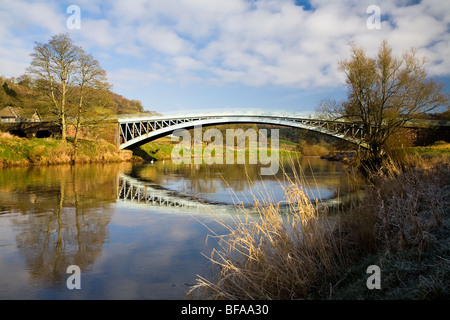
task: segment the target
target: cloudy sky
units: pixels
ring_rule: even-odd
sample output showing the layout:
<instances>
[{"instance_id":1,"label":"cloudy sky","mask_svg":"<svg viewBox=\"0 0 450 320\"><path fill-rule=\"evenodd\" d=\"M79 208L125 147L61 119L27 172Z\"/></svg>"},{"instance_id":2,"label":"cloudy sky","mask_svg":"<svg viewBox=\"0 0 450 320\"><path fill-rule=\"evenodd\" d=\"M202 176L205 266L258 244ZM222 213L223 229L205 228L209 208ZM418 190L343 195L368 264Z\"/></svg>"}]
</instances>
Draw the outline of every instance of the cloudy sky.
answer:
<instances>
[{"instance_id":1,"label":"cloudy sky","mask_svg":"<svg viewBox=\"0 0 450 320\"><path fill-rule=\"evenodd\" d=\"M369 55L374 55L383 39L387 40L398 55L412 47L416 48L419 55L427 57L426 69L429 75L446 84L447 92L450 82L450 0L397 1L362 0L313 0L309 1L277 0L112 0L103 1L89 0L54 1L0 0L0 74L9 77L21 75L30 64L34 41L47 42L54 34L67 32L75 42L96 58L107 72L114 91L128 98L141 100L145 108L166 114L190 111L228 111L255 110L297 112L312 112L322 98L341 99L346 96L343 75L337 71L337 62L349 56L348 42L352 40L366 48ZM73 24L76 12L67 10L73 4L80 9L80 28ZM367 9L372 5L377 6L381 12L379 29L373 28L376 21L376 12Z\"/></svg>"}]
</instances>

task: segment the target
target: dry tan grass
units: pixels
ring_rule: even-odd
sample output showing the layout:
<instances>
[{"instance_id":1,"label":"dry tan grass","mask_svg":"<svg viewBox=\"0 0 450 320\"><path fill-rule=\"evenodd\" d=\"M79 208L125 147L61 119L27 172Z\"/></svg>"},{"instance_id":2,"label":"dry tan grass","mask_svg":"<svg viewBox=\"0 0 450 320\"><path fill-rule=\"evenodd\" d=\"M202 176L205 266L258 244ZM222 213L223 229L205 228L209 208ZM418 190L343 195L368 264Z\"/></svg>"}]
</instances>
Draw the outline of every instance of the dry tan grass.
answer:
<instances>
[{"instance_id":1,"label":"dry tan grass","mask_svg":"<svg viewBox=\"0 0 450 320\"><path fill-rule=\"evenodd\" d=\"M340 267L347 264L341 243L335 239L333 224L321 213L319 203L312 203L308 197L308 193L297 174L293 179L287 178L289 183L285 190L288 205L282 210L279 203L274 203L269 200L260 202L256 198L252 213L246 212L243 219L235 218L232 223L221 221L230 233L225 236L220 236L219 248L212 251L210 259L219 270L214 281L200 276L197 283L188 294L187 298L230 299L304 299L310 292L335 276Z\"/></svg>"},{"instance_id":2,"label":"dry tan grass","mask_svg":"<svg viewBox=\"0 0 450 320\"><path fill-rule=\"evenodd\" d=\"M409 164L401 168L391 163L372 175L372 184L367 187L366 195L361 201L355 202L347 212L341 214L337 220L331 220L321 213L319 203L312 203L309 199L300 175L290 180L285 190L288 201L287 212L283 214L279 203L275 204L269 200L255 203L254 214L246 214L244 219L235 219L233 224L221 221L230 233L220 237L219 247L212 252L210 258L217 271L210 280L200 276L195 286L189 291L187 298L208 299L289 299L328 298L335 294L335 288L345 278L350 267L369 254L381 254L415 248L421 253L434 240L433 231L442 225L450 193L450 162L411 158Z\"/></svg>"},{"instance_id":3,"label":"dry tan grass","mask_svg":"<svg viewBox=\"0 0 450 320\"><path fill-rule=\"evenodd\" d=\"M365 198L365 203L371 203L372 213L376 220L374 235L380 246L387 250L400 250L406 247L416 246L421 251L430 243L433 230L443 225L445 208L450 194L450 163L447 157L436 157L428 159L418 156L409 156L404 167L400 168L394 164L390 164L383 173L373 177L373 185Z\"/></svg>"},{"instance_id":4,"label":"dry tan grass","mask_svg":"<svg viewBox=\"0 0 450 320\"><path fill-rule=\"evenodd\" d=\"M23 139L11 134L8 132L4 132L0 131L0 138L11 139Z\"/></svg>"}]
</instances>

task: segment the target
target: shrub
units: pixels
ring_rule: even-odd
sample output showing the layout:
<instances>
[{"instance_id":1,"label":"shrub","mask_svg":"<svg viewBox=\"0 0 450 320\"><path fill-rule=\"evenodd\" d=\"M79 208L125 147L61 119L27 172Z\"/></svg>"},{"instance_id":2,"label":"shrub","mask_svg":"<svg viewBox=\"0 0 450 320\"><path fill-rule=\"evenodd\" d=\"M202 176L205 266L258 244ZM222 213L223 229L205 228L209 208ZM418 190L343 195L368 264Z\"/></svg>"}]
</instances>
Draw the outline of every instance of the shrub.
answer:
<instances>
[{"instance_id":1,"label":"shrub","mask_svg":"<svg viewBox=\"0 0 450 320\"><path fill-rule=\"evenodd\" d=\"M28 151L28 155L27 156L31 163L38 163L44 160L45 156L45 147L42 145L34 147L32 149Z\"/></svg>"},{"instance_id":2,"label":"shrub","mask_svg":"<svg viewBox=\"0 0 450 320\"><path fill-rule=\"evenodd\" d=\"M328 153L329 153L330 149L328 145L324 143L318 144L310 144L303 140L299 142L298 146L298 150L305 156L322 156Z\"/></svg>"}]
</instances>

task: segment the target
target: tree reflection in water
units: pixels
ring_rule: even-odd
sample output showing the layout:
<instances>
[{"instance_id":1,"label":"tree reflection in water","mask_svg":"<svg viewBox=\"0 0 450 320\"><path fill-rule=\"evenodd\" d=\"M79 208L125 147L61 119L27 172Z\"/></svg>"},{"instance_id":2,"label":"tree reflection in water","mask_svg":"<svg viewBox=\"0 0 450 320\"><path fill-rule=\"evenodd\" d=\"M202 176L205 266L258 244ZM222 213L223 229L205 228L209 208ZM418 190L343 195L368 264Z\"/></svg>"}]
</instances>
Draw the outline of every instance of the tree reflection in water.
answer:
<instances>
[{"instance_id":1,"label":"tree reflection in water","mask_svg":"<svg viewBox=\"0 0 450 320\"><path fill-rule=\"evenodd\" d=\"M32 282L41 285L59 286L67 277L66 268L71 265L77 265L83 270L87 270L90 266L102 252L103 245L108 239L108 225L111 219L111 210L103 210L116 200L116 177L123 166L97 165L79 165L75 166L63 166L7 169L0 171L0 181L5 182L1 184L0 193L0 201L3 212L11 210L22 214L12 219L17 231L16 240L17 246L25 261Z\"/></svg>"}]
</instances>

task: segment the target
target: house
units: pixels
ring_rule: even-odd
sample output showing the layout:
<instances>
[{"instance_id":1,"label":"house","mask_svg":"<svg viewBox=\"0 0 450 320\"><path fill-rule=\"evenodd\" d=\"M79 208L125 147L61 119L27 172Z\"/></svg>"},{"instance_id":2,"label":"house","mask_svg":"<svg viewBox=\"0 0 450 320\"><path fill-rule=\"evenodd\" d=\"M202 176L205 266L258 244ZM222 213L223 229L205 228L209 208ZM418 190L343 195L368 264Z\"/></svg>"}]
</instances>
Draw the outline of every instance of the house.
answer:
<instances>
[{"instance_id":1,"label":"house","mask_svg":"<svg viewBox=\"0 0 450 320\"><path fill-rule=\"evenodd\" d=\"M26 112L24 111L20 108L8 106L0 110L0 122L40 122L43 120L42 119L38 111L36 109L32 115L31 112Z\"/></svg>"},{"instance_id":2,"label":"house","mask_svg":"<svg viewBox=\"0 0 450 320\"><path fill-rule=\"evenodd\" d=\"M0 122L16 122L20 120L20 119L17 108L11 107L12 106L8 106L1 110L0 111Z\"/></svg>"},{"instance_id":3,"label":"house","mask_svg":"<svg viewBox=\"0 0 450 320\"><path fill-rule=\"evenodd\" d=\"M30 117L28 118L28 122L41 122L42 120L42 119L38 111L39 110L35 110L34 114Z\"/></svg>"}]
</instances>

